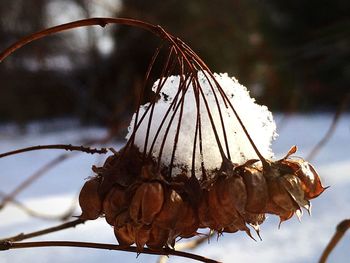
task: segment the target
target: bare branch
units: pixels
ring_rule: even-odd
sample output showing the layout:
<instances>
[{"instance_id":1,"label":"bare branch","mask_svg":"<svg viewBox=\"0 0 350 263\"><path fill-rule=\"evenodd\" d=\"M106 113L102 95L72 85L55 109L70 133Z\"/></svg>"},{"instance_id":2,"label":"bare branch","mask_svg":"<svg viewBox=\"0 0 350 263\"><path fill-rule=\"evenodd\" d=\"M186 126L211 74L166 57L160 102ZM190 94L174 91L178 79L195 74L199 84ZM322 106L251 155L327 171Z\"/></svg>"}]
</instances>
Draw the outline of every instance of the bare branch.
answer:
<instances>
[{"instance_id":1,"label":"bare branch","mask_svg":"<svg viewBox=\"0 0 350 263\"><path fill-rule=\"evenodd\" d=\"M0 242L10 242L21 241L27 239L44 235L54 232L60 231L69 228L74 227L85 222L85 220L80 219L76 219L76 220L61 224L57 226L33 232L27 234L21 233L15 236L9 237L10 238L1 239Z\"/></svg>"},{"instance_id":2,"label":"bare branch","mask_svg":"<svg viewBox=\"0 0 350 263\"><path fill-rule=\"evenodd\" d=\"M60 149L68 151L78 151L93 154L97 153L99 154L103 154L107 153L107 149L105 148L98 149L94 148L87 147L81 146L74 146L70 144L67 145L63 144L56 144L52 145L42 145L29 147L20 149L13 151L7 152L0 154L0 158L6 157L8 156L31 151L47 149Z\"/></svg>"},{"instance_id":3,"label":"bare branch","mask_svg":"<svg viewBox=\"0 0 350 263\"><path fill-rule=\"evenodd\" d=\"M104 27L108 24L119 24L131 26L141 28L145 30L149 31L163 39L169 41L169 36L164 34L163 30L160 26L156 26L142 21L132 19L124 18L92 18L80 20L52 27L32 34L21 39L13 44L0 54L0 63L7 57L18 49L27 44L31 42L44 37L50 35L60 32L65 31L76 28L96 25Z\"/></svg>"},{"instance_id":4,"label":"bare branch","mask_svg":"<svg viewBox=\"0 0 350 263\"><path fill-rule=\"evenodd\" d=\"M325 263L328 257L338 243L341 239L345 233L350 227L350 219L346 219L339 223L336 229L336 231L332 238L329 242L327 246L323 252L321 257L319 261L319 263Z\"/></svg>"},{"instance_id":5,"label":"bare branch","mask_svg":"<svg viewBox=\"0 0 350 263\"><path fill-rule=\"evenodd\" d=\"M219 261L212 260L202 256L185 252L172 250L174 249L165 248L158 250L152 250L144 247L141 251L136 247L127 247L118 245L98 243L81 242L63 241L53 241L31 242L24 242L14 243L7 241L0 243L0 250L5 250L25 248L61 246L62 247L79 247L100 249L124 251L128 252L149 254L156 255L172 255L186 258L208 263L218 263Z\"/></svg>"},{"instance_id":6,"label":"bare branch","mask_svg":"<svg viewBox=\"0 0 350 263\"><path fill-rule=\"evenodd\" d=\"M339 121L341 115L345 110L350 100L350 93L348 93L346 97L343 100L341 104L337 110L334 116L331 124L328 130L324 136L314 147L311 151L306 158L308 161L314 158L322 148L329 140L334 132Z\"/></svg>"},{"instance_id":7,"label":"bare branch","mask_svg":"<svg viewBox=\"0 0 350 263\"><path fill-rule=\"evenodd\" d=\"M189 258L203 262L213 263L217 263L218 261L213 260L197 255L185 252L177 251L167 248L162 249L158 250L151 250L147 248L143 248L141 252L137 247L128 247L110 244L91 243L81 242L59 241L28 242L14 243L12 242L22 241L31 238L40 236L70 228L76 226L85 222L85 220L79 219L53 227L33 232L26 234L22 233L11 237L0 240L0 250L5 250L22 248L41 247L61 246L80 247L103 249L114 250L120 250L129 252L150 254L159 255L172 255Z\"/></svg>"},{"instance_id":8,"label":"bare branch","mask_svg":"<svg viewBox=\"0 0 350 263\"><path fill-rule=\"evenodd\" d=\"M75 210L76 204L76 199L74 198L70 207L65 212L60 215L54 215L44 214L34 210L29 207L28 207L19 201L13 198L9 199L11 200L8 199L6 203L9 202L16 206L24 212L30 216L46 220L59 220L63 221L66 220L72 216ZM0 191L0 196L7 198L9 198L4 193ZM0 205L0 209L4 207Z\"/></svg>"},{"instance_id":9,"label":"bare branch","mask_svg":"<svg viewBox=\"0 0 350 263\"><path fill-rule=\"evenodd\" d=\"M62 154L46 164L37 171L30 176L19 184L17 187L4 197L0 205L0 210L5 207L7 203L12 201L16 196L30 185L35 181L41 177L49 170L56 165L67 159L67 158L71 156L67 154Z\"/></svg>"}]
</instances>

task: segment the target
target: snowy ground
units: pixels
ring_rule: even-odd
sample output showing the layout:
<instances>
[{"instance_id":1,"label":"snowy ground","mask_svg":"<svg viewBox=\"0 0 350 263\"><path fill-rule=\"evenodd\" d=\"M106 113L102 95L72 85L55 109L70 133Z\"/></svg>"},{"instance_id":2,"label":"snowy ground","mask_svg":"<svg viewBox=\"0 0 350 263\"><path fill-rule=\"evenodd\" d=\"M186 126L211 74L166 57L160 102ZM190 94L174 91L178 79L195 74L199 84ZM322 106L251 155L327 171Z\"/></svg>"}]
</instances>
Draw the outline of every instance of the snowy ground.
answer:
<instances>
[{"instance_id":1,"label":"snowy ground","mask_svg":"<svg viewBox=\"0 0 350 263\"><path fill-rule=\"evenodd\" d=\"M193 252L221 261L246 263L255 262L273 262L290 263L317 262L321 252L332 235L338 222L350 216L350 156L348 152L350 147L350 114L342 117L335 133L313 162L322 177L324 185L332 186L313 202L313 213L311 218L305 213L300 224L296 218L284 223L278 230L278 217L270 216L262 226L262 241L254 242L243 233L226 234L218 240L214 239L210 244L204 244ZM91 176L91 165L100 163L105 157L78 154L59 165L18 196L18 200L38 211L49 214L59 214L68 208L82 186L84 178ZM101 251L91 249L61 248L38 248L6 251L0 253L0 263L36 262L65 263L82 262L86 263L99 262L156 262L157 256L140 255L136 260L136 255L123 252ZM327 130L332 119L332 115L321 115L292 116L285 122L273 147L276 157L282 157L294 143L299 147L298 156L306 156ZM81 129L74 128L55 131L52 127L60 126L46 123L45 127L50 127L43 133L36 124L30 127L30 132L25 136L16 133L14 128L7 125L0 128L0 152L28 146L53 143L79 144L80 138L102 138L106 131L97 128ZM18 183L62 152L56 150L32 152L0 159L0 191L8 194ZM10 205L0 211L0 239L23 232L28 232L57 224L58 222L33 219L14 206ZM112 229L102 219L84 224L76 228L38 238L35 240L74 240L111 243L115 242ZM348 234L331 255L329 262L346 262L350 254L349 249L350 241ZM188 262L184 259L172 257L168 262ZM76 214L80 213L77 207ZM108 145L116 147L119 145Z\"/></svg>"}]
</instances>

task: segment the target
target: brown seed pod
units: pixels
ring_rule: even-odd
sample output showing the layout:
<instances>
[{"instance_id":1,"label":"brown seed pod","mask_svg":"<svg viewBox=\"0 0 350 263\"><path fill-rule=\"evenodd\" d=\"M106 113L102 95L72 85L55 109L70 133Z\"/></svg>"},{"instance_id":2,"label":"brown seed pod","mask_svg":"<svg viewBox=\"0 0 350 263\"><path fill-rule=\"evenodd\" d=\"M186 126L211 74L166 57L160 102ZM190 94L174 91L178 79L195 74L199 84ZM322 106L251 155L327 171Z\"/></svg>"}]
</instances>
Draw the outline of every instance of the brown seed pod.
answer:
<instances>
[{"instance_id":1,"label":"brown seed pod","mask_svg":"<svg viewBox=\"0 0 350 263\"><path fill-rule=\"evenodd\" d=\"M247 200L247 196L246 187L242 178L238 173L238 170L234 171L232 166L226 169L216 172L216 177L213 184L208 189L204 191L203 198L198 210L200 221L200 227L208 227L219 232L235 232L239 230L246 231L250 237L251 236L244 217L247 212L246 212L245 208Z\"/></svg>"},{"instance_id":2,"label":"brown seed pod","mask_svg":"<svg viewBox=\"0 0 350 263\"><path fill-rule=\"evenodd\" d=\"M235 202L234 197L230 196L232 192L227 185L227 179L222 177L218 179L208 192L208 202L210 217L213 219L214 225L209 225L210 228L219 231L227 226L231 225L235 221L239 218L239 214L235 206Z\"/></svg>"},{"instance_id":3,"label":"brown seed pod","mask_svg":"<svg viewBox=\"0 0 350 263\"><path fill-rule=\"evenodd\" d=\"M293 199L289 193L284 187L281 182L280 177L272 178L267 181L268 188L269 194L269 199L266 206L266 212L275 214L280 216L281 221L284 221L290 218L299 207Z\"/></svg>"},{"instance_id":4,"label":"brown seed pod","mask_svg":"<svg viewBox=\"0 0 350 263\"><path fill-rule=\"evenodd\" d=\"M173 233L177 234L171 238L175 238L179 236L183 238L189 238L194 236L197 234L197 230L199 226L199 221L197 216L194 210L191 205L187 202L183 202L182 205L181 212L175 225Z\"/></svg>"},{"instance_id":5,"label":"brown seed pod","mask_svg":"<svg viewBox=\"0 0 350 263\"><path fill-rule=\"evenodd\" d=\"M152 223L155 217L160 211L162 207L164 200L164 195L163 186L158 182L146 182L141 184L137 189L134 195L130 204L129 210L131 219L136 223L140 223L143 224L148 225Z\"/></svg>"},{"instance_id":6,"label":"brown seed pod","mask_svg":"<svg viewBox=\"0 0 350 263\"><path fill-rule=\"evenodd\" d=\"M282 163L292 168L296 175L298 176L302 183L303 190L305 194L305 197L310 200L311 199L315 198L321 194L326 188L323 187L319 176L314 167L309 163L308 162L301 159L296 159L298 160L283 160Z\"/></svg>"},{"instance_id":7,"label":"brown seed pod","mask_svg":"<svg viewBox=\"0 0 350 263\"><path fill-rule=\"evenodd\" d=\"M283 177L281 181L282 186L286 189L295 202L297 203L300 208L302 207L309 211L310 207L310 201L306 199L304 190L303 189L301 180L296 176L294 175L288 174L284 176Z\"/></svg>"},{"instance_id":8,"label":"brown seed pod","mask_svg":"<svg viewBox=\"0 0 350 263\"><path fill-rule=\"evenodd\" d=\"M209 205L209 199L208 201L209 195L209 190L205 189L203 189L202 198L198 208L199 226L200 228L204 228L208 227L212 229L218 229L217 224L215 221L211 212L211 209Z\"/></svg>"},{"instance_id":9,"label":"brown seed pod","mask_svg":"<svg viewBox=\"0 0 350 263\"><path fill-rule=\"evenodd\" d=\"M289 158L291 154L296 153L296 147L292 147L286 156L281 160L274 162L270 162L271 168L267 171L265 171L264 175L268 183L269 200L265 209L265 212L276 214L280 216L281 221L284 221L292 217L295 212L300 219L302 212L301 207L305 208L310 213L311 206L309 200L321 194L325 189L322 185L319 177L317 173L311 165L302 159L293 160Z\"/></svg>"},{"instance_id":10,"label":"brown seed pod","mask_svg":"<svg viewBox=\"0 0 350 263\"><path fill-rule=\"evenodd\" d=\"M127 224L121 227L114 227L114 232L118 242L121 246L130 246L135 243L135 232L134 228L131 224Z\"/></svg>"},{"instance_id":11,"label":"brown seed pod","mask_svg":"<svg viewBox=\"0 0 350 263\"><path fill-rule=\"evenodd\" d=\"M175 190L171 189L169 190L168 190L165 196L163 205L161 210L157 215L154 220L153 224L161 228L166 229L173 229L175 226L177 221L180 214L181 213L183 213L183 202L184 202L182 198Z\"/></svg>"},{"instance_id":12,"label":"brown seed pod","mask_svg":"<svg viewBox=\"0 0 350 263\"><path fill-rule=\"evenodd\" d=\"M97 219L100 215L102 211L102 200L98 192L98 189L101 181L99 177L95 177L87 181L82 188L79 195L79 203L82 210L82 214L81 214L80 218L86 220L92 220Z\"/></svg>"},{"instance_id":13,"label":"brown seed pod","mask_svg":"<svg viewBox=\"0 0 350 263\"><path fill-rule=\"evenodd\" d=\"M101 196L106 196L111 189L115 184L126 188L133 184L140 176L142 164L141 154L136 147L130 147L126 149L124 148L117 153L109 157L102 168L97 168L97 172L103 179L99 188L99 192Z\"/></svg>"},{"instance_id":14,"label":"brown seed pod","mask_svg":"<svg viewBox=\"0 0 350 263\"><path fill-rule=\"evenodd\" d=\"M142 225L140 226L134 227L135 232L135 241L137 248L141 251L150 238L150 234L152 229L152 226L150 225Z\"/></svg>"},{"instance_id":15,"label":"brown seed pod","mask_svg":"<svg viewBox=\"0 0 350 263\"><path fill-rule=\"evenodd\" d=\"M232 223L239 224L239 227L246 226L242 217L245 212L245 208L247 200L247 194L245 185L243 179L237 174L231 173L229 176L225 177L218 178L214 186L215 191L219 206L216 207L218 215L221 214L222 218L222 228L232 224ZM211 210L215 209L213 206Z\"/></svg>"},{"instance_id":16,"label":"brown seed pod","mask_svg":"<svg viewBox=\"0 0 350 263\"><path fill-rule=\"evenodd\" d=\"M130 218L129 213L127 210L122 212L121 213L116 216L115 215L114 223L114 227L119 228L125 226L127 224L131 223L131 219Z\"/></svg>"},{"instance_id":17,"label":"brown seed pod","mask_svg":"<svg viewBox=\"0 0 350 263\"><path fill-rule=\"evenodd\" d=\"M264 213L257 214L249 213L245 213L244 216L245 221L251 226L252 226L257 233L260 238L260 233L259 235L260 229L260 225L265 221L266 217Z\"/></svg>"},{"instance_id":18,"label":"brown seed pod","mask_svg":"<svg viewBox=\"0 0 350 263\"><path fill-rule=\"evenodd\" d=\"M147 247L151 248L152 249L157 249L167 246L168 241L170 233L170 230L160 228L154 225L152 225L152 227L148 241L146 243Z\"/></svg>"},{"instance_id":19,"label":"brown seed pod","mask_svg":"<svg viewBox=\"0 0 350 263\"><path fill-rule=\"evenodd\" d=\"M103 202L103 213L105 214L105 218L107 222L111 225L114 225L115 217L119 214L124 210L126 210L128 205L126 197L126 193L125 189L120 186L116 185L109 191L109 192Z\"/></svg>"},{"instance_id":20,"label":"brown seed pod","mask_svg":"<svg viewBox=\"0 0 350 263\"><path fill-rule=\"evenodd\" d=\"M266 181L262 171L254 167L245 166L240 172L244 181L247 193L247 202L245 208L246 211L253 213L261 213L264 209L266 205L268 198L268 189Z\"/></svg>"}]
</instances>

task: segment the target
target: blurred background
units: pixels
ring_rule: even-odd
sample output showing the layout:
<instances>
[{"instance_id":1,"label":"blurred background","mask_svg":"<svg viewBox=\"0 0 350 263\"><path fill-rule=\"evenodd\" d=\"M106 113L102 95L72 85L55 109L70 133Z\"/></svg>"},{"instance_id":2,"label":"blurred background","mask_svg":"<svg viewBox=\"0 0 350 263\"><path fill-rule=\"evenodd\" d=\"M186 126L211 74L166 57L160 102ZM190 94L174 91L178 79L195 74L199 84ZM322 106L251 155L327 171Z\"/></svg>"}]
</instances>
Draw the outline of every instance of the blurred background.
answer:
<instances>
[{"instance_id":1,"label":"blurred background","mask_svg":"<svg viewBox=\"0 0 350 263\"><path fill-rule=\"evenodd\" d=\"M189 44L215 72L226 72L235 77L250 90L253 97L273 110L282 112L309 111L332 111L337 108L344 96L350 89L350 36L349 1L341 0L278 1L240 0L199 1L173 0L166 1L154 0L145 1L139 0L15 0L0 2L0 51L27 34L58 24L89 17L101 16L134 18L160 25ZM134 28L110 25L105 28L91 27L54 35L28 45L6 59L0 66L1 91L0 102L0 122L13 121L21 125L33 120L66 117L75 117L82 123L97 123L105 125L122 125L130 116L135 107L137 92L155 48L159 45L159 40L149 33Z\"/></svg>"},{"instance_id":2,"label":"blurred background","mask_svg":"<svg viewBox=\"0 0 350 263\"><path fill-rule=\"evenodd\" d=\"M125 17L138 19L160 25L189 44L214 72L227 72L247 88L260 104L265 104L274 112L279 136L272 146L277 158L284 156L292 144L299 146L298 155L313 161L325 185L332 186L313 202L313 217L304 216L301 225L295 217L278 229L278 218L270 215L262 227L263 242L252 242L243 232L225 235L197 248L195 253L226 262L259 262L303 263L316 262L340 221L350 216L350 157L348 151L350 144L350 113L340 114L349 109L349 103L350 81L350 0L269 1L249 0L176 0L30 0L0 0L0 51L24 36L51 26L89 17ZM86 145L94 142L96 147L122 147L126 129L137 104L137 96L149 62L156 48L160 44L159 40L148 32L124 26L109 25L104 28L97 26L72 30L36 41L17 51L0 64L0 153L28 146L60 143L78 145ZM80 214L77 196L86 178L92 175L91 165L102 165L106 156L62 153L54 150L33 152L0 159L0 238L53 226ZM17 250L1 252L0 261L5 263L28 262L72 263L77 262L93 263L98 262L157 262L157 257L122 253L71 248ZM33 240L71 240L116 243L112 230L102 217L77 228L38 238ZM329 262L348 262L350 239L346 237L336 248ZM180 258L170 258L170 262L185 262ZM155 80L159 71L150 77ZM145 101L150 97L147 91Z\"/></svg>"}]
</instances>

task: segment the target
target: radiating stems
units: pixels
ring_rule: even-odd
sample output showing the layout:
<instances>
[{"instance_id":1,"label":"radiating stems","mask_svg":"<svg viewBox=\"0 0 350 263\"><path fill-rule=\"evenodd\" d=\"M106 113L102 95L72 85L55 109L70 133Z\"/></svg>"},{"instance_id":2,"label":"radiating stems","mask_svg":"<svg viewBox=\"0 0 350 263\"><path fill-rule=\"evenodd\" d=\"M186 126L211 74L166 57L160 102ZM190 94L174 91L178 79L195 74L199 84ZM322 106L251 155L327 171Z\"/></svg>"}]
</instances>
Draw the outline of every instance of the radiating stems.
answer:
<instances>
[{"instance_id":1,"label":"radiating stems","mask_svg":"<svg viewBox=\"0 0 350 263\"><path fill-rule=\"evenodd\" d=\"M149 64L148 67L144 80L140 93L139 100L136 109L135 117L134 126L133 130L136 130L136 125L137 127L139 113L140 109L140 104L141 106L147 84L149 81L150 74L153 68L155 62L163 46L163 43L161 46L157 48L153 55ZM135 136L134 135L131 139L131 145L133 145Z\"/></svg>"}]
</instances>

